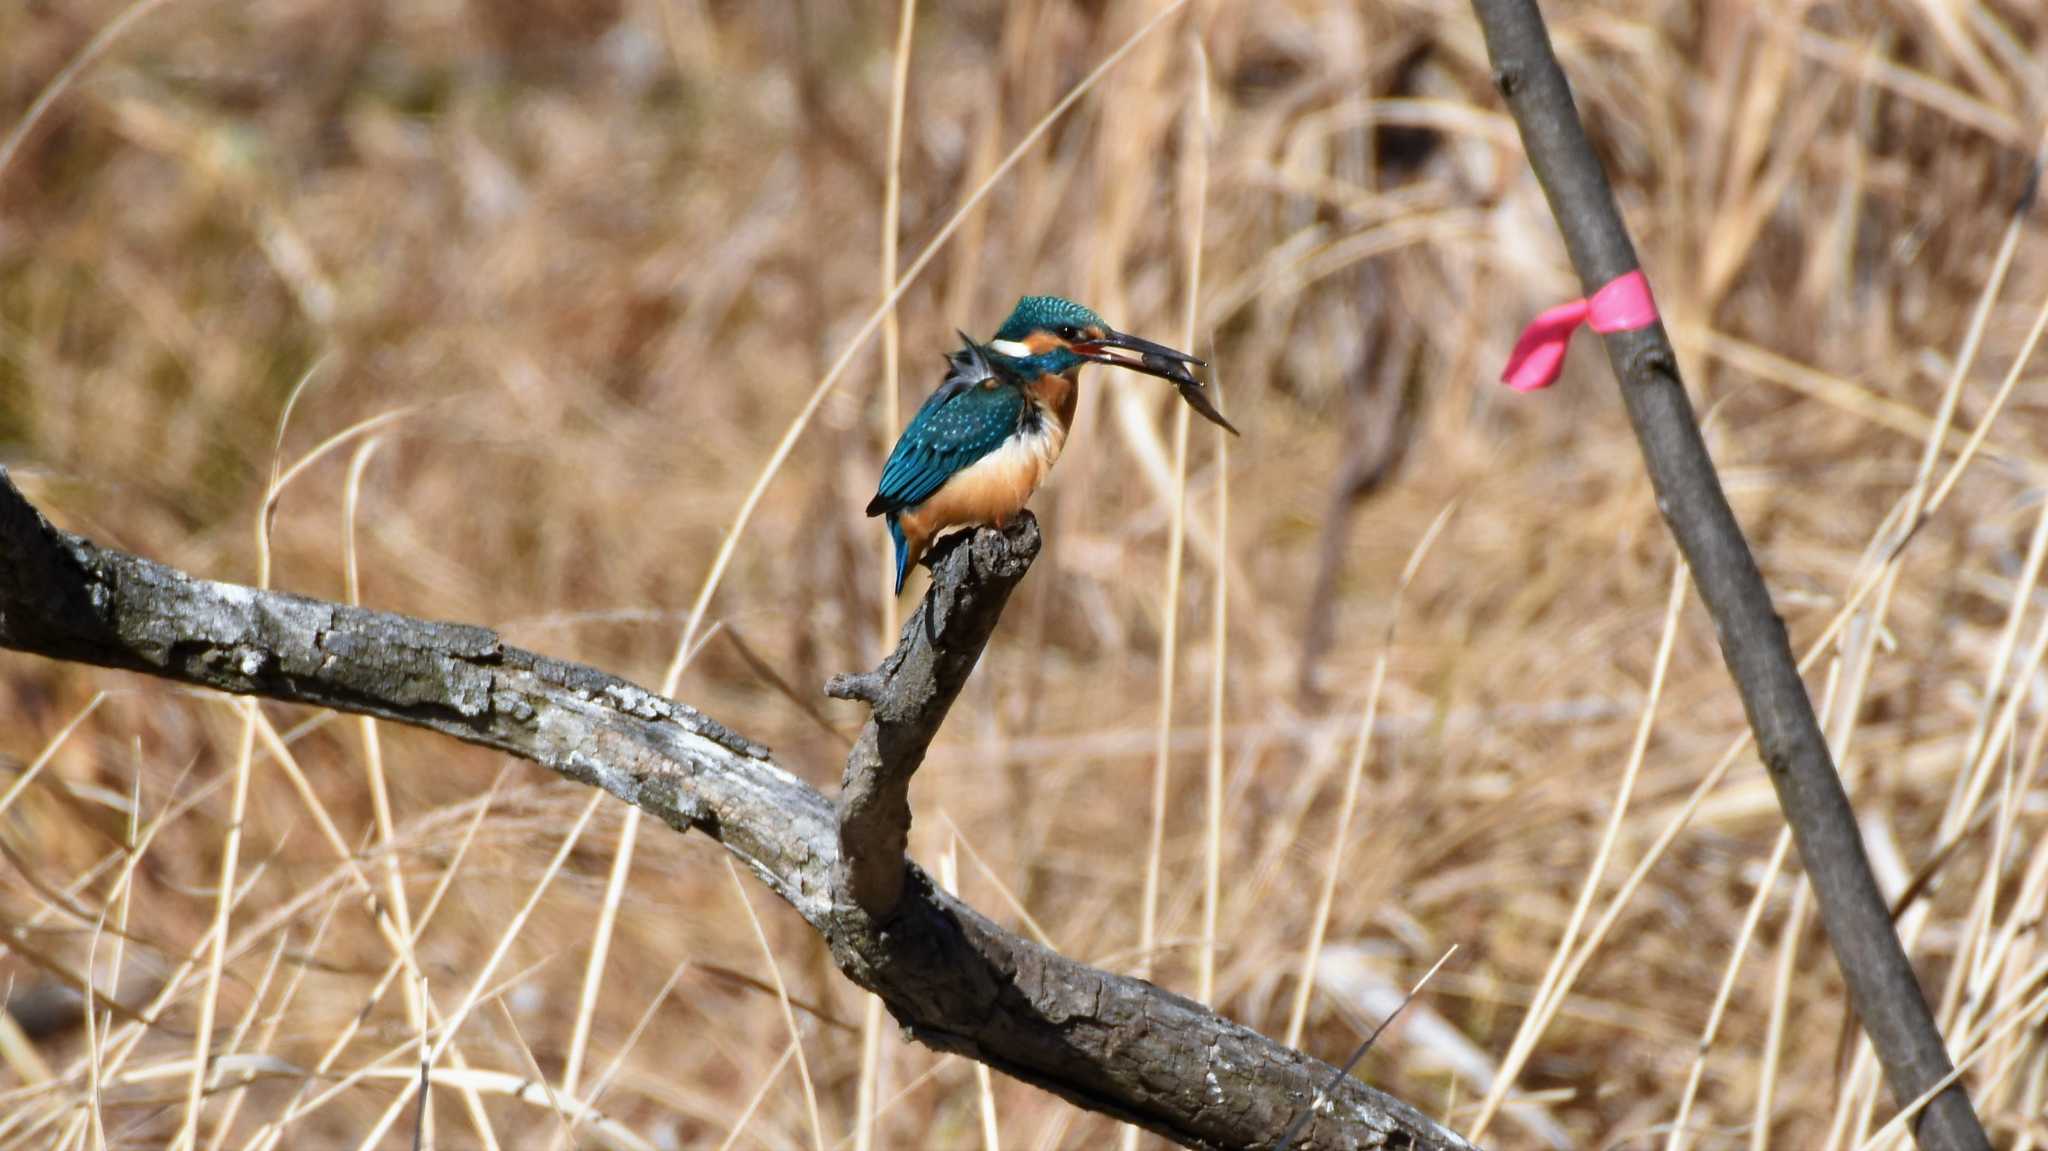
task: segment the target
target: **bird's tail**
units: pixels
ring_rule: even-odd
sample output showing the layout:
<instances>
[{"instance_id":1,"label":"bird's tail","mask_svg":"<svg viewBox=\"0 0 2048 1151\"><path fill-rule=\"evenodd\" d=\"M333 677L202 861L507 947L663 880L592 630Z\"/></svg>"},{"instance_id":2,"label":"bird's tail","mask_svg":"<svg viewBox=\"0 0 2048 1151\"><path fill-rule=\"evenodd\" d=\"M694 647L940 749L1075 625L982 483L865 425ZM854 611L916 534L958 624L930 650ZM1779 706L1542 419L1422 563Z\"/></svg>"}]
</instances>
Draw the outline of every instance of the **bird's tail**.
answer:
<instances>
[{"instance_id":1,"label":"bird's tail","mask_svg":"<svg viewBox=\"0 0 2048 1151\"><path fill-rule=\"evenodd\" d=\"M895 593L901 595L907 576L909 551L908 544L897 515L892 513L885 518L895 551Z\"/></svg>"}]
</instances>

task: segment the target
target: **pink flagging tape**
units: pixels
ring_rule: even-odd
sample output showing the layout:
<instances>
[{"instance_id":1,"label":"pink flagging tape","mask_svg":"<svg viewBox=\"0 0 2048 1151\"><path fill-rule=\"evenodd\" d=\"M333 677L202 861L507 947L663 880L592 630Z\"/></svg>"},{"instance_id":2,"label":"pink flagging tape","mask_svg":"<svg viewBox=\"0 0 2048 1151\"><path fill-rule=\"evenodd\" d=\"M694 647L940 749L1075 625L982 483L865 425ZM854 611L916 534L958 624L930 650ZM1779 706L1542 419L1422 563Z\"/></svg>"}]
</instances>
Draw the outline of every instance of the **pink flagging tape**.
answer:
<instances>
[{"instance_id":1,"label":"pink flagging tape","mask_svg":"<svg viewBox=\"0 0 2048 1151\"><path fill-rule=\"evenodd\" d=\"M1589 298L1571 301L1543 312L1525 328L1512 351L1501 379L1513 390L1525 392L1546 388L1557 380L1572 334L1582 323L1603 334L1640 329L1657 321L1658 313L1646 279L1640 268L1607 283Z\"/></svg>"}]
</instances>

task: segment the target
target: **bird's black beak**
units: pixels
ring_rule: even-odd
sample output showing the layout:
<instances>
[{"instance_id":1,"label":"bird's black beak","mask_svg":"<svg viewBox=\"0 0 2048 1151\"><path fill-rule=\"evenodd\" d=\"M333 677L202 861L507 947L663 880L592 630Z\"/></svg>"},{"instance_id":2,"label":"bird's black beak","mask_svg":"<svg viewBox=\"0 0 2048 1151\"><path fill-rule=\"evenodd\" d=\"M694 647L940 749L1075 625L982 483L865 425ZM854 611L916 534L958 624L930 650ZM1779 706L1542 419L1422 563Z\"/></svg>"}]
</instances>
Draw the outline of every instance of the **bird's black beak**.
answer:
<instances>
[{"instance_id":1,"label":"bird's black beak","mask_svg":"<svg viewBox=\"0 0 2048 1151\"><path fill-rule=\"evenodd\" d=\"M1206 366L1206 362L1191 355L1151 341L1111 330L1103 339L1075 343L1073 351L1085 360L1122 367L1158 377L1170 381L1187 404L1205 418L1235 435L1240 434L1210 400L1204 383L1192 374L1188 366Z\"/></svg>"},{"instance_id":2,"label":"bird's black beak","mask_svg":"<svg viewBox=\"0 0 2048 1151\"><path fill-rule=\"evenodd\" d=\"M1175 381L1188 373L1185 365L1206 366L1204 360L1152 341L1112 330L1100 339L1077 341L1073 346L1074 352L1089 361L1118 366Z\"/></svg>"}]
</instances>

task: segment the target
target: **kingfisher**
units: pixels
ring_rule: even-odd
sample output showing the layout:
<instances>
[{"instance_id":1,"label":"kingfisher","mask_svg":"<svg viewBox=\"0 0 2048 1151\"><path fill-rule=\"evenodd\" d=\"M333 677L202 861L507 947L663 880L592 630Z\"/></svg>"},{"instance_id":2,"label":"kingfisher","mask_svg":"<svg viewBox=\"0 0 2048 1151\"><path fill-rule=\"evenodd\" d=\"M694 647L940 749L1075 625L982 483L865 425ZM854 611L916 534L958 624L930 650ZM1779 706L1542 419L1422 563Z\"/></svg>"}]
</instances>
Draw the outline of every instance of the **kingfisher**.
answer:
<instances>
[{"instance_id":1,"label":"kingfisher","mask_svg":"<svg viewBox=\"0 0 2048 1151\"><path fill-rule=\"evenodd\" d=\"M1206 397L1202 384L1188 369L1206 363L1189 354L1115 330L1090 309L1055 296L1025 296L985 345L961 334L965 346L947 357L948 371L942 383L920 407L893 448L866 515L885 515L895 552L895 590L900 595L909 572L941 531L960 526L989 525L1001 528L1023 508L1060 455L1074 422L1079 370L1088 362L1114 365L1169 380L1199 413L1237 434Z\"/></svg>"}]
</instances>

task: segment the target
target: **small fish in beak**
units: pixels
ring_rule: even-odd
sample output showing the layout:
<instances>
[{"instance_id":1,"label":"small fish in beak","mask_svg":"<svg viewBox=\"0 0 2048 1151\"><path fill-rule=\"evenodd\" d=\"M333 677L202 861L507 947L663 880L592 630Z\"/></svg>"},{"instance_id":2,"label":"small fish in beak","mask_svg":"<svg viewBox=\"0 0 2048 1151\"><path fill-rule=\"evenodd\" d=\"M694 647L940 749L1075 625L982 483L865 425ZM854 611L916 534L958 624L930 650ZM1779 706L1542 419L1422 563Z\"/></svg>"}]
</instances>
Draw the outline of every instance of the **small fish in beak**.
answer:
<instances>
[{"instance_id":1,"label":"small fish in beak","mask_svg":"<svg viewBox=\"0 0 2048 1151\"><path fill-rule=\"evenodd\" d=\"M1241 434L1213 404L1206 389L1206 383L1193 376L1182 363L1149 355L1143 357L1146 368L1155 369L1154 373L1172 382L1182 399L1199 414L1235 436Z\"/></svg>"},{"instance_id":2,"label":"small fish in beak","mask_svg":"<svg viewBox=\"0 0 2048 1151\"><path fill-rule=\"evenodd\" d=\"M1237 436L1239 431L1226 419L1209 398L1205 384L1191 373L1189 365L1206 366L1205 361L1161 344L1111 330L1102 339L1074 344L1074 351L1086 360L1125 368L1167 380L1173 384L1183 400L1200 415Z\"/></svg>"}]
</instances>

